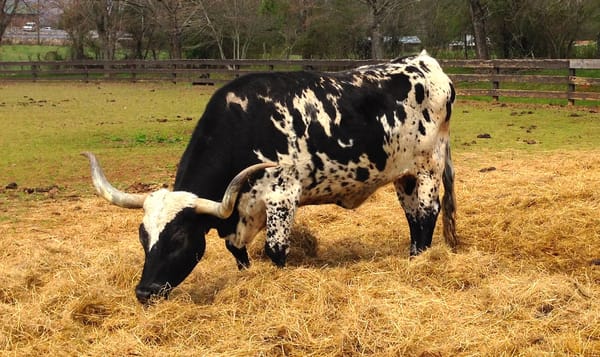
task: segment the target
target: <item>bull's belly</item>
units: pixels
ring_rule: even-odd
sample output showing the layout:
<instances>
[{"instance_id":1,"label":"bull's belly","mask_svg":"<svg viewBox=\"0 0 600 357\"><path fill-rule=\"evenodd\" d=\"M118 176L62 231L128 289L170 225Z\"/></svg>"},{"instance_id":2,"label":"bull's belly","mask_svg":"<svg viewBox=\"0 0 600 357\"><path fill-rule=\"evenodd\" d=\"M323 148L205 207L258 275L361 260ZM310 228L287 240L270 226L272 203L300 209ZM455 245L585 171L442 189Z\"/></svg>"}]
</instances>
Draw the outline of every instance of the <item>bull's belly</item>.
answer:
<instances>
[{"instance_id":1,"label":"bull's belly","mask_svg":"<svg viewBox=\"0 0 600 357\"><path fill-rule=\"evenodd\" d=\"M380 181L368 183L343 181L341 182L325 182L321 183L315 187L309 188L304 188L301 194L299 205L335 204L348 209L353 209L358 207L380 187L388 183L388 180Z\"/></svg>"},{"instance_id":2,"label":"bull's belly","mask_svg":"<svg viewBox=\"0 0 600 357\"><path fill-rule=\"evenodd\" d=\"M366 162L350 165L340 165L339 163L325 161L324 170L309 174L300 172L300 184L302 188L299 203L301 205L336 204L342 207L352 209L359 206L379 188L405 175L415 171L415 165L414 160L409 159L410 152L400 153L398 149L395 155L390 153L385 169L380 172L373 164Z\"/></svg>"}]
</instances>

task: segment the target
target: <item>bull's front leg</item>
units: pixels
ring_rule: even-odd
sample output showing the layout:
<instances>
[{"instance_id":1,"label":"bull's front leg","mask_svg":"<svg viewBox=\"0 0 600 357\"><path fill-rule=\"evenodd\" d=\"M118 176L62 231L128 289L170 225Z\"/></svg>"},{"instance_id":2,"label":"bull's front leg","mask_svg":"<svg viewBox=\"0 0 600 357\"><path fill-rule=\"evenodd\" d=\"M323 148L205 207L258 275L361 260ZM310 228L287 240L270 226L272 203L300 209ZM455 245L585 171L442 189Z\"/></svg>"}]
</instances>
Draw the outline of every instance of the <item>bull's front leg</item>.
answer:
<instances>
[{"instance_id":1,"label":"bull's front leg","mask_svg":"<svg viewBox=\"0 0 600 357\"><path fill-rule=\"evenodd\" d=\"M271 196L267 203L266 212L266 233L265 252L277 267L284 267L290 247L289 239L293 222L299 199L299 187L279 187Z\"/></svg>"},{"instance_id":2,"label":"bull's front leg","mask_svg":"<svg viewBox=\"0 0 600 357\"><path fill-rule=\"evenodd\" d=\"M236 260L236 263L239 270L246 269L250 267L250 262L246 247L244 245L240 248L236 247L228 238L225 242L226 243L226 247L232 254Z\"/></svg>"},{"instance_id":3,"label":"bull's front leg","mask_svg":"<svg viewBox=\"0 0 600 357\"><path fill-rule=\"evenodd\" d=\"M415 256L431 246L432 239L438 214L440 210L439 195L439 181L429 173L420 173L415 176L409 175L404 176L394 182L397 195L405 212L409 225L411 239L410 252L410 256Z\"/></svg>"}]
</instances>

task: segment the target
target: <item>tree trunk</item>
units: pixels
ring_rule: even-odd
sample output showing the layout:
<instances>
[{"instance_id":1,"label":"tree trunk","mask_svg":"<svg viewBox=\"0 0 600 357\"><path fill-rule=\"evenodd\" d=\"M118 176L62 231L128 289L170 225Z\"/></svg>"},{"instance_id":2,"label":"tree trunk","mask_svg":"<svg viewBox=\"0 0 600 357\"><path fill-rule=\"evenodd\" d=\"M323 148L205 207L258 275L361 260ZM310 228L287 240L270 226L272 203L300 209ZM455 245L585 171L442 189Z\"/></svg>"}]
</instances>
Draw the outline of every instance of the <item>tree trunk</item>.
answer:
<instances>
[{"instance_id":1,"label":"tree trunk","mask_svg":"<svg viewBox=\"0 0 600 357\"><path fill-rule=\"evenodd\" d=\"M372 27L371 32L371 53L372 59L382 59L384 56L382 37L380 25L376 18L374 20L375 22Z\"/></svg>"},{"instance_id":2,"label":"tree trunk","mask_svg":"<svg viewBox=\"0 0 600 357\"><path fill-rule=\"evenodd\" d=\"M490 59L487 43L486 18L487 12L485 7L480 0L469 0L470 9L473 27L475 44L477 53L477 57L480 59Z\"/></svg>"}]
</instances>

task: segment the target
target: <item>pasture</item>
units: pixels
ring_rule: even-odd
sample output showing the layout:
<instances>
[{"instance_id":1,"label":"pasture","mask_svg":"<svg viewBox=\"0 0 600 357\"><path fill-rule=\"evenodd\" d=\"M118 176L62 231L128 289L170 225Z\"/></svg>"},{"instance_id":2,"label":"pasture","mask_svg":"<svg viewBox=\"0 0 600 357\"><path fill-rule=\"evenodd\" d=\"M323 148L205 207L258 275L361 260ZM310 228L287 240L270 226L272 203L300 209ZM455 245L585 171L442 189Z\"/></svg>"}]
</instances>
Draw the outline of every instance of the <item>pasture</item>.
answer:
<instances>
[{"instance_id":1,"label":"pasture","mask_svg":"<svg viewBox=\"0 0 600 357\"><path fill-rule=\"evenodd\" d=\"M457 101L451 127L458 207L457 230L462 243L454 253L445 246L438 223L432 248L415 259L408 260L408 227L392 187L386 186L355 211L332 206L302 207L297 215L288 267L277 270L263 254L264 236L258 236L250 250L252 268L241 272L215 232L208 234L206 255L186 281L168 299L146 308L137 303L134 292L143 265L143 253L136 234L143 212L111 206L93 193L87 160L78 154L86 149L96 153L109 179L123 190L144 191L172 184L177 162L212 91L208 88L156 83L121 84L1 83L0 88L0 324L0 355L262 356L510 356L600 356L600 108Z\"/></svg>"}]
</instances>

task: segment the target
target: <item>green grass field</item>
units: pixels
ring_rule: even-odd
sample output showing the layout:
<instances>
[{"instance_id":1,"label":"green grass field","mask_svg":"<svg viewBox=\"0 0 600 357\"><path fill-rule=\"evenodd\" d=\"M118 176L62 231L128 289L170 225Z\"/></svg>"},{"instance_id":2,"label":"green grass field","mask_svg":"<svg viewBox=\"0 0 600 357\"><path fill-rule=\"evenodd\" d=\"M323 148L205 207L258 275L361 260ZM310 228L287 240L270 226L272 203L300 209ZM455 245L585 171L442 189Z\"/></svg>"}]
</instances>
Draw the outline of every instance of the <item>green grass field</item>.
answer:
<instances>
[{"instance_id":1,"label":"green grass field","mask_svg":"<svg viewBox=\"0 0 600 357\"><path fill-rule=\"evenodd\" d=\"M0 185L12 182L25 186L45 186L55 184L66 187L81 187L84 160L78 156L81 151L90 150L98 153L101 159L114 160L120 165L128 164L146 180L162 182L168 180L213 89L163 83L139 84L20 83L2 83L0 87L0 141L3 151L0 161ZM541 152L551 150L573 150L597 148L600 135L600 116L596 109L588 107L565 108L560 106L527 104L519 105L495 104L459 101L455 108L452 127L453 147L455 152L470 152L508 150L517 150L525 152ZM491 138L477 138L487 133ZM131 162L131 156L138 158Z\"/></svg>"},{"instance_id":2,"label":"green grass field","mask_svg":"<svg viewBox=\"0 0 600 357\"><path fill-rule=\"evenodd\" d=\"M210 93L190 86L178 86L158 83L146 85L90 84L4 84L0 85L0 116L4 129L0 135L3 151L0 163L1 181L14 181L23 185L41 185L58 184L68 186L78 181L80 159L79 152L89 150L101 153L103 157L117 160L125 158L133 152L140 153L139 168L142 175L165 168L173 169L175 163L171 160L161 160L161 157L172 158L181 153L201 113Z\"/></svg>"}]
</instances>

